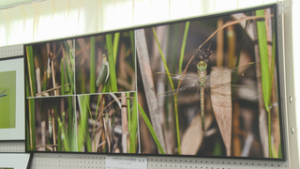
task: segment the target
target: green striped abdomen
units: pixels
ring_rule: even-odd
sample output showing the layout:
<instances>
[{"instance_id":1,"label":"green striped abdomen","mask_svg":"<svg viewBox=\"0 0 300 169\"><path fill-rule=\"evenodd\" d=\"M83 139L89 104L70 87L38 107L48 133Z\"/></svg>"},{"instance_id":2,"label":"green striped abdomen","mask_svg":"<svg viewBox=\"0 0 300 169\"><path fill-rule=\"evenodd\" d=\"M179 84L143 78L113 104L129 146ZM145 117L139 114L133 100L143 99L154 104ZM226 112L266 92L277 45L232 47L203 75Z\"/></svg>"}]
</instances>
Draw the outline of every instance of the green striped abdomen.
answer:
<instances>
[{"instance_id":1,"label":"green striped abdomen","mask_svg":"<svg viewBox=\"0 0 300 169\"><path fill-rule=\"evenodd\" d=\"M204 123L205 125L204 120L204 116L205 118L204 113L204 87L201 87L200 90L200 108L201 112L200 110L201 114L202 128L204 132Z\"/></svg>"},{"instance_id":2,"label":"green striped abdomen","mask_svg":"<svg viewBox=\"0 0 300 169\"><path fill-rule=\"evenodd\" d=\"M207 71L206 73L207 65L207 63L203 61L200 61L197 65L199 79L200 91L200 112L201 114L202 128L204 132L204 125L205 127L204 119L205 115L204 117L204 109L205 111L204 102L204 90L206 78Z\"/></svg>"}]
</instances>

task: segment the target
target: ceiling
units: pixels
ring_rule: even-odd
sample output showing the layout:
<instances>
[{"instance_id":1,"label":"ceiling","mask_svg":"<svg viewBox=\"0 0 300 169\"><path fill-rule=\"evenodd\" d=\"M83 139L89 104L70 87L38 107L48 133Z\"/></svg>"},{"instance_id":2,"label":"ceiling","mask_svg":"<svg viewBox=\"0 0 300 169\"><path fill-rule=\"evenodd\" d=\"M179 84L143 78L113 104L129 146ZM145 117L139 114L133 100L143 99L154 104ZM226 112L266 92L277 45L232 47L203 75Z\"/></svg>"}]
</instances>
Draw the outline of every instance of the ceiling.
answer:
<instances>
[{"instance_id":1,"label":"ceiling","mask_svg":"<svg viewBox=\"0 0 300 169\"><path fill-rule=\"evenodd\" d=\"M43 0L0 0L0 9L10 8L15 6L27 4L40 1L45 1Z\"/></svg>"}]
</instances>

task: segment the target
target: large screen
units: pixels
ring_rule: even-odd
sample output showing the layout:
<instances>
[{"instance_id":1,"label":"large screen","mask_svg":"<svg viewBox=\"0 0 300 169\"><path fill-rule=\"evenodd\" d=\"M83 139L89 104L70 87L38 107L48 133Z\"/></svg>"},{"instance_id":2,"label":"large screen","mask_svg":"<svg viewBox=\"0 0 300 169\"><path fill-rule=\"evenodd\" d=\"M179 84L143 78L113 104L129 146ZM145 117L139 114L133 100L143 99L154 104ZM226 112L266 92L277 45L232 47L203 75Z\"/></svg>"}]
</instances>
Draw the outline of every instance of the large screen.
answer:
<instances>
[{"instance_id":1,"label":"large screen","mask_svg":"<svg viewBox=\"0 0 300 169\"><path fill-rule=\"evenodd\" d=\"M86 36L25 45L26 67L25 73L26 81L26 152L56 152L114 154L137 154L167 156L182 156L230 158L269 159L284 160L284 148L282 114L280 103L280 91L278 71L276 5L271 5L258 8L172 22Z\"/></svg>"}]
</instances>

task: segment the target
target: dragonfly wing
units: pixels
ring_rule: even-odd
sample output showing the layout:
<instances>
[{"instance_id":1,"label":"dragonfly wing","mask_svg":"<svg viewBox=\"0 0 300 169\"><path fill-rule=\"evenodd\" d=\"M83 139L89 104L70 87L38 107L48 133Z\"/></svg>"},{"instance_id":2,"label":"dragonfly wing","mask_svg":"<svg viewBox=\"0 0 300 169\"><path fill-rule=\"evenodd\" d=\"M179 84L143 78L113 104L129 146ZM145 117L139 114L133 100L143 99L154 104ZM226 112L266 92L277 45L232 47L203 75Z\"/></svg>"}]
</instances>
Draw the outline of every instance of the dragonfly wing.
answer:
<instances>
[{"instance_id":1,"label":"dragonfly wing","mask_svg":"<svg viewBox=\"0 0 300 169\"><path fill-rule=\"evenodd\" d=\"M156 78L159 79L168 79L170 77L172 80L173 81L182 81L180 80L187 81L198 81L198 76L195 74L188 74L182 75L169 73L169 77L168 74L166 73L161 72L157 72L152 75L157 76Z\"/></svg>"},{"instance_id":2,"label":"dragonfly wing","mask_svg":"<svg viewBox=\"0 0 300 169\"><path fill-rule=\"evenodd\" d=\"M178 89L170 90L160 94L158 95L167 96L171 96L177 94L181 94L185 93L194 92L192 93L199 91L199 84L195 83L194 84L184 85Z\"/></svg>"},{"instance_id":3,"label":"dragonfly wing","mask_svg":"<svg viewBox=\"0 0 300 169\"><path fill-rule=\"evenodd\" d=\"M230 73L226 73L228 72L226 68L218 67L213 67L212 70L212 75L217 72L218 73L222 74L222 76L211 76L210 80L209 78L209 82L210 82L208 87L210 87L212 104L214 105L218 105L218 107L226 107L231 106L231 86L229 85L231 81L231 77L230 79L231 74Z\"/></svg>"},{"instance_id":4,"label":"dragonfly wing","mask_svg":"<svg viewBox=\"0 0 300 169\"><path fill-rule=\"evenodd\" d=\"M212 78L216 78L220 77L225 76L228 74L230 74L232 78L232 80L237 81L241 79L243 79L247 77L253 77L255 75L256 71L256 66L260 66L260 63L258 62L250 62L250 63L237 67L230 69L224 69L220 71L214 72L210 72L212 73L206 76L206 80L208 81Z\"/></svg>"},{"instance_id":5,"label":"dragonfly wing","mask_svg":"<svg viewBox=\"0 0 300 169\"><path fill-rule=\"evenodd\" d=\"M226 69L224 70L212 71L212 75L210 75L205 84L208 87L205 89L211 89L206 91L213 97L216 97L215 103L216 103L220 102L220 105L227 106L232 104L230 102L230 104L225 101L226 100L231 102L231 100L236 100L240 99L254 102L255 101L256 101L259 94L257 90L255 80L244 74L243 79L240 75L238 81L233 82L232 77L232 70ZM218 67L216 67L216 69L221 69ZM221 102L221 100L225 100L223 101ZM223 69L225 68L220 68ZM219 72L217 73L214 72Z\"/></svg>"},{"instance_id":6,"label":"dragonfly wing","mask_svg":"<svg viewBox=\"0 0 300 169\"><path fill-rule=\"evenodd\" d=\"M0 95L2 95L8 90L5 90L1 92Z\"/></svg>"}]
</instances>

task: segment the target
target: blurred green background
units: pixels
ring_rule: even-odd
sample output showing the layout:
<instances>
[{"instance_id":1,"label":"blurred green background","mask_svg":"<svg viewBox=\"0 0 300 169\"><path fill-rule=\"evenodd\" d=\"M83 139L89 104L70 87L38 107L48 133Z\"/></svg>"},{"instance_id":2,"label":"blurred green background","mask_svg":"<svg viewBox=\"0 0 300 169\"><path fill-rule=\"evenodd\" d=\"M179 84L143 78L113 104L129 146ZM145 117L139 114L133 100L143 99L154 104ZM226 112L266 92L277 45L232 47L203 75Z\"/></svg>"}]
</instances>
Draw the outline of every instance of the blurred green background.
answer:
<instances>
[{"instance_id":1,"label":"blurred green background","mask_svg":"<svg viewBox=\"0 0 300 169\"><path fill-rule=\"evenodd\" d=\"M10 71L6 72L1 72L0 75L0 93L4 91L6 92L2 94L6 94L6 96L2 97L0 97L0 128L15 128L15 121L16 115L15 111L16 107L16 71Z\"/></svg>"}]
</instances>

